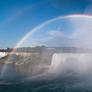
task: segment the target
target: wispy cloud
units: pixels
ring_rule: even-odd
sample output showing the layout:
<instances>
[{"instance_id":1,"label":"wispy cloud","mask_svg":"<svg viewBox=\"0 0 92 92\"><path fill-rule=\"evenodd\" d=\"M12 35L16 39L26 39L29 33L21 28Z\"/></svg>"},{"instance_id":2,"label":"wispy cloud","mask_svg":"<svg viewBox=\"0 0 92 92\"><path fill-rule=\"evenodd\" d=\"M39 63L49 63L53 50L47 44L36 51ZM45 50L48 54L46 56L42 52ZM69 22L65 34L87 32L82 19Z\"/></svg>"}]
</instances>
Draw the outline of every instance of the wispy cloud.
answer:
<instances>
[{"instance_id":1,"label":"wispy cloud","mask_svg":"<svg viewBox=\"0 0 92 92\"><path fill-rule=\"evenodd\" d=\"M62 32L62 28L61 30L59 25L58 28L54 30L50 30L52 29L44 31L43 34L40 35L43 35L43 39L42 36L40 39L39 37L37 38L33 37L35 38L27 39L24 43L23 41L23 45L26 44L24 45L33 46L31 45L35 46L39 45L54 46L72 46L81 47L92 48L92 18L84 17L79 17L75 18L70 18L70 22L68 22L72 24L73 25L69 26L69 30L72 30L71 28L73 28L70 26L74 26L73 31L72 31L69 33L67 33L68 30L63 30ZM35 36L35 31L34 34ZM46 34L47 36L44 35Z\"/></svg>"}]
</instances>

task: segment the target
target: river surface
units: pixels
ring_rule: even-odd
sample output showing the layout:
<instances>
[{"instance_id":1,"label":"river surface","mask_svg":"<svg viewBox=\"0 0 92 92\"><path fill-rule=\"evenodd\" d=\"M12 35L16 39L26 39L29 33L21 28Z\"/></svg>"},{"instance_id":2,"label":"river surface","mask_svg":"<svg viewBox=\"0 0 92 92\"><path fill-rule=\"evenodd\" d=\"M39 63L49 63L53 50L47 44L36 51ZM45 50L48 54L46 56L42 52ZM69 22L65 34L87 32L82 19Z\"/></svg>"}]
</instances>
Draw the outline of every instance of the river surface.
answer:
<instances>
[{"instance_id":1,"label":"river surface","mask_svg":"<svg viewBox=\"0 0 92 92\"><path fill-rule=\"evenodd\" d=\"M83 54L79 55L80 54L69 54L71 55L65 54L56 54L58 53L54 54L52 58L52 62L50 67L48 71L42 74L31 76L26 76L21 73L17 72L12 64L8 64L5 71L0 77L0 92L92 92L92 72L90 65L91 67L91 62L92 58L91 55L85 54L87 55ZM0 64L0 68L2 65L3 64ZM82 67L83 65L83 69Z\"/></svg>"}]
</instances>

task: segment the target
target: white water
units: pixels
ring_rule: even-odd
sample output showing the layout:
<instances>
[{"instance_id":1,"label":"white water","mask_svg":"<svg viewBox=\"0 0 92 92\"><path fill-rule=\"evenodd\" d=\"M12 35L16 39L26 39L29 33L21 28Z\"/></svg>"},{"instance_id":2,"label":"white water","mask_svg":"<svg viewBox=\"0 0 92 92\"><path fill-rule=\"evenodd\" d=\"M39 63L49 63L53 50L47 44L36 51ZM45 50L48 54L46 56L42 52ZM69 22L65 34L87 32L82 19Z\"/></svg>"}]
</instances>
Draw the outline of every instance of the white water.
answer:
<instances>
[{"instance_id":1,"label":"white water","mask_svg":"<svg viewBox=\"0 0 92 92\"><path fill-rule=\"evenodd\" d=\"M0 58L7 56L9 54L6 52L0 52Z\"/></svg>"},{"instance_id":2,"label":"white water","mask_svg":"<svg viewBox=\"0 0 92 92\"><path fill-rule=\"evenodd\" d=\"M52 57L52 61L49 71L52 72L61 73L59 72L63 73L61 72L68 72L73 71L81 74L88 73L92 71L92 54L88 53L90 54L86 53L82 54L84 53L56 53L55 54L54 53Z\"/></svg>"}]
</instances>

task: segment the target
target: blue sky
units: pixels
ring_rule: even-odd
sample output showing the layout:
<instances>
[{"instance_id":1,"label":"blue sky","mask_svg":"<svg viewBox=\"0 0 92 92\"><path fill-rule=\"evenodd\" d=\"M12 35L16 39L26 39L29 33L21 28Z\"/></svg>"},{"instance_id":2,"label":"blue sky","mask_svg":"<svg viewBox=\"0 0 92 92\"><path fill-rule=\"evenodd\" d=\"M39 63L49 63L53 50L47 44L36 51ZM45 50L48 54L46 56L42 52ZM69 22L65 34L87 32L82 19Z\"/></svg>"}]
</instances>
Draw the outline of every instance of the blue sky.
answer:
<instances>
[{"instance_id":1,"label":"blue sky","mask_svg":"<svg viewBox=\"0 0 92 92\"><path fill-rule=\"evenodd\" d=\"M72 14L88 14L92 15L92 0L0 0L0 47L12 47L30 30L36 26L48 20L56 17L59 16L67 15Z\"/></svg>"},{"instance_id":2,"label":"blue sky","mask_svg":"<svg viewBox=\"0 0 92 92\"><path fill-rule=\"evenodd\" d=\"M19 45L19 47L23 47L25 46L27 47L34 46L32 47L37 46L43 46L41 45L53 47L54 46L67 46L76 47L91 48L92 50L92 17L84 16L68 16L66 17L58 17L55 19L51 20L48 22L43 23L42 25L35 29L35 31L34 31L23 41L21 45Z\"/></svg>"}]
</instances>

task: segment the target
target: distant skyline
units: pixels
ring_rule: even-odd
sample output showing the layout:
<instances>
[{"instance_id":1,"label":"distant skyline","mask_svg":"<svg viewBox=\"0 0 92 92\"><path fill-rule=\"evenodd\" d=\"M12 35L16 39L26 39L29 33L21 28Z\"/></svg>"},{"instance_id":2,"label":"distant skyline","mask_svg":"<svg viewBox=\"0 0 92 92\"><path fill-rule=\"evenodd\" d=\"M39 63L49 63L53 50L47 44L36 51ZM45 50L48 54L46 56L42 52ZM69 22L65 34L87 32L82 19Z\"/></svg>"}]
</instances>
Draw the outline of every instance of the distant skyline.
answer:
<instances>
[{"instance_id":1,"label":"distant skyline","mask_svg":"<svg viewBox=\"0 0 92 92\"><path fill-rule=\"evenodd\" d=\"M0 48L3 47L3 48L8 47L13 47L24 35L38 25L41 24L46 21L56 17L59 16L61 16L73 14L85 14L92 15L92 0L0 0ZM54 34L52 33L51 33L49 34Z\"/></svg>"}]
</instances>

